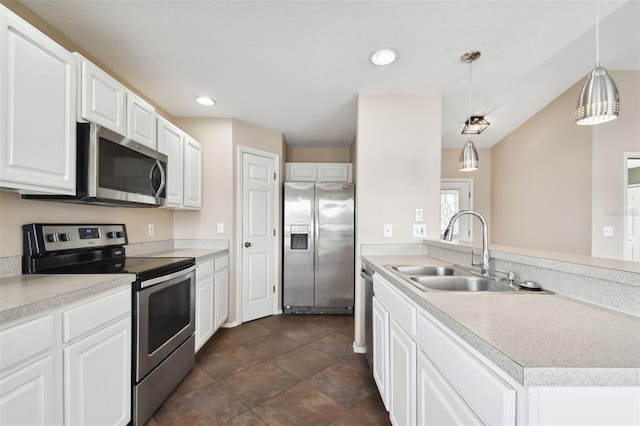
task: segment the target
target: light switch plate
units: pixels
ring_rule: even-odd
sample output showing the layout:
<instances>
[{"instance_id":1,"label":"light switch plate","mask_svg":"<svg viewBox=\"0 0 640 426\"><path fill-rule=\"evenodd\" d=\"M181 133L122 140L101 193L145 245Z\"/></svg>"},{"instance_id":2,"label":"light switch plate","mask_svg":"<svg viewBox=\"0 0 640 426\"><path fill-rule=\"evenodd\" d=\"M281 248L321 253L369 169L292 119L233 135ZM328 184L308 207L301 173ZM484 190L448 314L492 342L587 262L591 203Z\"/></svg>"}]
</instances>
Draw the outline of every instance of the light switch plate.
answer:
<instances>
[{"instance_id":1,"label":"light switch plate","mask_svg":"<svg viewBox=\"0 0 640 426\"><path fill-rule=\"evenodd\" d=\"M423 222L424 220L424 216L423 209L416 208L415 210L414 219L415 222Z\"/></svg>"},{"instance_id":2,"label":"light switch plate","mask_svg":"<svg viewBox=\"0 0 640 426\"><path fill-rule=\"evenodd\" d=\"M217 223L217 233L222 234L220 233L224 233L224 223Z\"/></svg>"},{"instance_id":3,"label":"light switch plate","mask_svg":"<svg viewBox=\"0 0 640 426\"><path fill-rule=\"evenodd\" d=\"M392 237L392 225L390 224L385 224L384 227L384 237Z\"/></svg>"},{"instance_id":4,"label":"light switch plate","mask_svg":"<svg viewBox=\"0 0 640 426\"><path fill-rule=\"evenodd\" d=\"M612 237L614 234L614 230L612 226L605 226L603 229L603 236L608 237Z\"/></svg>"},{"instance_id":5,"label":"light switch plate","mask_svg":"<svg viewBox=\"0 0 640 426\"><path fill-rule=\"evenodd\" d=\"M414 224L413 227L413 237L420 238L425 238L426 236L426 225L424 224Z\"/></svg>"}]
</instances>

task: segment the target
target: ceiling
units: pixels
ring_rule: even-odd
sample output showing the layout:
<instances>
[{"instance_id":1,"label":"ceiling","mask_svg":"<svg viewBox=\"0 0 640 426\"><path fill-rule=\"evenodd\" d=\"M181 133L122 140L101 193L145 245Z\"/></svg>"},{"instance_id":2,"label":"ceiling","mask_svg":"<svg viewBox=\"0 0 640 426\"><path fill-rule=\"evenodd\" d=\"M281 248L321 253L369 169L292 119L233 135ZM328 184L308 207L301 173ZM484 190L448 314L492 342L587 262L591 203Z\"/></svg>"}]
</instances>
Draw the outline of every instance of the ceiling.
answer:
<instances>
[{"instance_id":1,"label":"ceiling","mask_svg":"<svg viewBox=\"0 0 640 426\"><path fill-rule=\"evenodd\" d=\"M288 146L350 146L356 135L357 95L361 93L443 93L442 142L445 147L463 146L466 136L459 134L468 111L469 65L460 60L461 55L471 50L481 50L482 57L472 64L471 114L485 116L492 126L472 139L478 147L491 147L593 69L595 61L595 23L596 5L594 1L452 1L239 1L143 0L109 1L28 1L23 3L175 117L233 117L284 133ZM601 64L608 69L640 69L640 1L600 1L600 26ZM399 52L399 60L386 68L373 65L368 61L372 50L390 46ZM211 108L194 103L195 96L208 94L218 102Z\"/></svg>"}]
</instances>

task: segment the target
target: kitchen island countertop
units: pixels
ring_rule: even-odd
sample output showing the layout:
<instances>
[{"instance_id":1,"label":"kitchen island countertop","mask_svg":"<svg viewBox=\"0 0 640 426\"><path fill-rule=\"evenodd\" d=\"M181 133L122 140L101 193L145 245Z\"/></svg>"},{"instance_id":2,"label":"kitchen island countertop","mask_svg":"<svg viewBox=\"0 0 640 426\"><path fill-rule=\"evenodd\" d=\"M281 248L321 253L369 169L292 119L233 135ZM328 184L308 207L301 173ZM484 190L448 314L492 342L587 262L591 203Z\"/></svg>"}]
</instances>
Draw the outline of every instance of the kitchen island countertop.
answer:
<instances>
[{"instance_id":1,"label":"kitchen island countertop","mask_svg":"<svg viewBox=\"0 0 640 426\"><path fill-rule=\"evenodd\" d=\"M384 265L448 265L449 263L424 256L362 256L364 261L402 293L442 323L467 343L521 384L527 386L640 386L640 318L554 294L508 293L477 293L423 292L390 270Z\"/></svg>"}]
</instances>

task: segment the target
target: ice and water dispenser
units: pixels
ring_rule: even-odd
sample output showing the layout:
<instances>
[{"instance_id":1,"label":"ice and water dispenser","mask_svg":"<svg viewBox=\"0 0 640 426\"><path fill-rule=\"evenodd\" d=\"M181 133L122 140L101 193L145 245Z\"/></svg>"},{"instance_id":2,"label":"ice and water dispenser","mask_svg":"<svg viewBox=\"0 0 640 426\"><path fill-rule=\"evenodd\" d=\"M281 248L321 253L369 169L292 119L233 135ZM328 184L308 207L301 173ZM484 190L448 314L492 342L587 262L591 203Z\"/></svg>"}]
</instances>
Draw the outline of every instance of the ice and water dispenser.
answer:
<instances>
[{"instance_id":1,"label":"ice and water dispenser","mask_svg":"<svg viewBox=\"0 0 640 426\"><path fill-rule=\"evenodd\" d=\"M309 225L291 225L290 230L290 234L291 238L290 245L291 250L308 250L309 234Z\"/></svg>"}]
</instances>

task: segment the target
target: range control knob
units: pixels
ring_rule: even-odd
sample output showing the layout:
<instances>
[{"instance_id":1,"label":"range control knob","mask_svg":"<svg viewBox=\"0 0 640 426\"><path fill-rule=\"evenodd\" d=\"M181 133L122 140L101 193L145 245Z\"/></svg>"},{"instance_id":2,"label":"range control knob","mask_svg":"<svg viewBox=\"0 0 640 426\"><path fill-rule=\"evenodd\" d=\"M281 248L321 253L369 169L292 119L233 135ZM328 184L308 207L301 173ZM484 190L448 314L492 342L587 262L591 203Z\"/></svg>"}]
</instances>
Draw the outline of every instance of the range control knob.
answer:
<instances>
[{"instance_id":1,"label":"range control knob","mask_svg":"<svg viewBox=\"0 0 640 426\"><path fill-rule=\"evenodd\" d=\"M47 234L46 238L48 242L57 242L58 240L58 235L57 233L53 233L51 234Z\"/></svg>"},{"instance_id":2,"label":"range control knob","mask_svg":"<svg viewBox=\"0 0 640 426\"><path fill-rule=\"evenodd\" d=\"M73 238L72 237L70 233L61 233L59 236L60 240L63 241L69 241Z\"/></svg>"}]
</instances>

